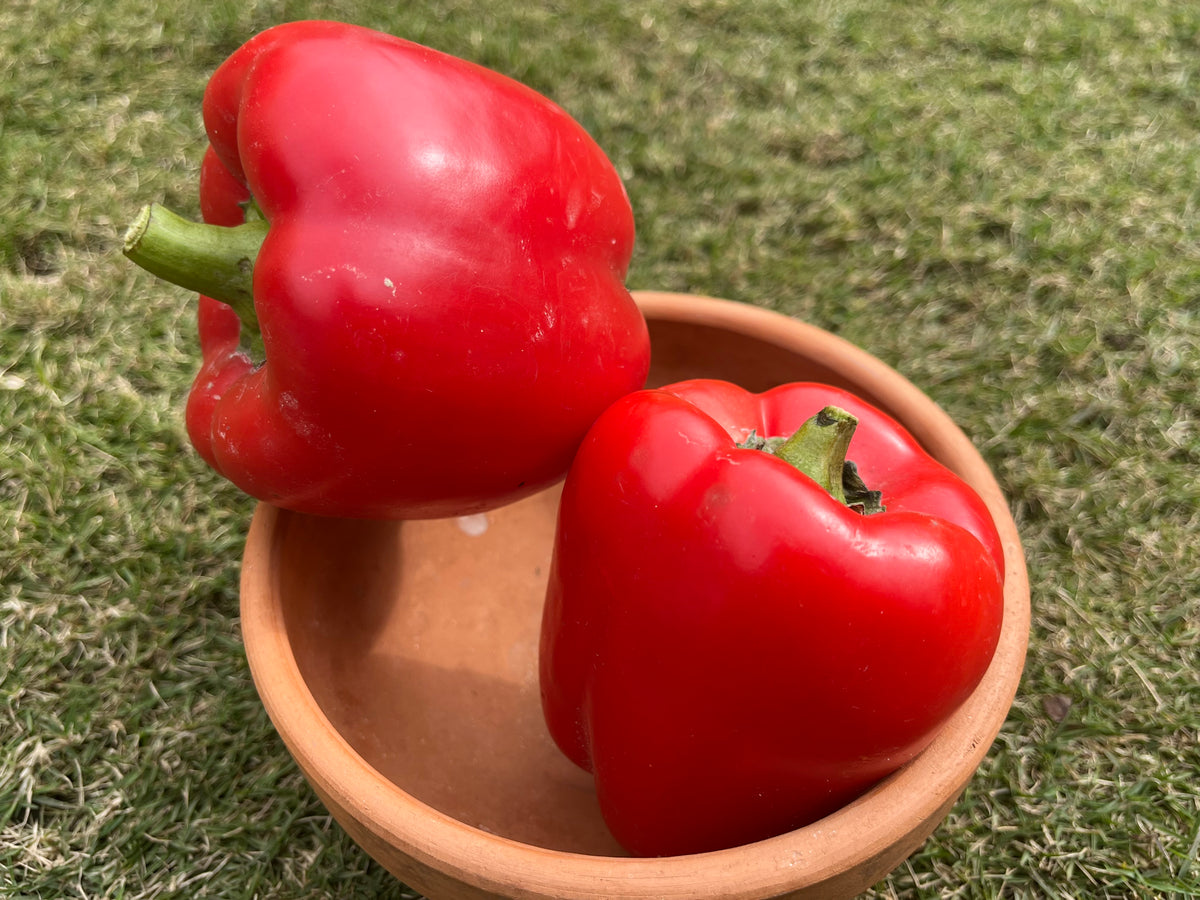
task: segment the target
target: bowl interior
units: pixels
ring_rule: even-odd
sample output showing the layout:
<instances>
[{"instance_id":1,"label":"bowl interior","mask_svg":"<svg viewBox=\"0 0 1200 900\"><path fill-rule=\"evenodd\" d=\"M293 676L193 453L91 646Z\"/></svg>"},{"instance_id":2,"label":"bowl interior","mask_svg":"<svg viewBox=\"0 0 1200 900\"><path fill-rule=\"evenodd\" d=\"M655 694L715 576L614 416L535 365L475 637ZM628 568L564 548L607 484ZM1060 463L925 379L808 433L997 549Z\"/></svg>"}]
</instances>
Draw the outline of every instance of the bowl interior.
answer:
<instances>
[{"instance_id":1,"label":"bowl interior","mask_svg":"<svg viewBox=\"0 0 1200 900\"><path fill-rule=\"evenodd\" d=\"M406 523L322 519L278 512L269 538L272 599L243 598L244 623L247 603L277 604L291 655L305 687L337 734L369 767L421 803L481 832L540 848L599 857L624 856L601 819L591 777L566 760L553 744L541 718L537 672L540 614L551 554L558 488L482 516ZM852 892L866 888L917 847L960 791L1001 724L1019 677L1027 634L1028 594L1019 542L992 477L969 443L933 404L906 382L893 390L888 367L814 329L778 338L777 317L759 310L736 314L737 328L725 321L729 306L697 309L641 297L650 326L653 352L650 386L696 377L725 378L757 392L787 381L818 380L852 389L899 418L932 453L978 488L998 517L1009 558L1005 634L994 667L954 741L937 767L939 797L920 799L922 813L908 819L898 812L893 846L848 849L861 857ZM302 721L265 689L276 661L260 656L247 627L247 649L263 698L289 746L312 777L314 762L304 758L305 729L325 726ZM365 797L355 815L359 833L374 798ZM769 879L777 883L777 861L767 863ZM817 829L810 837L817 843L834 839Z\"/></svg>"},{"instance_id":2,"label":"bowl interior","mask_svg":"<svg viewBox=\"0 0 1200 900\"><path fill-rule=\"evenodd\" d=\"M287 517L288 564L281 573L280 589L290 599L284 619L301 673L326 717L366 762L414 797L456 819L489 832L543 847L606 855L622 853L603 826L590 777L565 759L553 744L541 719L536 663L541 604L553 536L557 491L548 491L483 517L390 525L346 521L334 529L311 518Z\"/></svg>"},{"instance_id":3,"label":"bowl interior","mask_svg":"<svg viewBox=\"0 0 1200 900\"><path fill-rule=\"evenodd\" d=\"M590 776L573 765L556 749L542 721L537 674L537 643L559 491L555 488L484 516L400 524L287 516L280 573L286 627L300 672L327 718L366 762L417 799L461 821L498 835L546 848L609 856L624 855L603 824ZM719 327L692 323L651 321L655 363L648 383L656 386L691 377L722 377L758 391L788 380L832 380L837 376L818 364L804 365L792 352Z\"/></svg>"}]
</instances>

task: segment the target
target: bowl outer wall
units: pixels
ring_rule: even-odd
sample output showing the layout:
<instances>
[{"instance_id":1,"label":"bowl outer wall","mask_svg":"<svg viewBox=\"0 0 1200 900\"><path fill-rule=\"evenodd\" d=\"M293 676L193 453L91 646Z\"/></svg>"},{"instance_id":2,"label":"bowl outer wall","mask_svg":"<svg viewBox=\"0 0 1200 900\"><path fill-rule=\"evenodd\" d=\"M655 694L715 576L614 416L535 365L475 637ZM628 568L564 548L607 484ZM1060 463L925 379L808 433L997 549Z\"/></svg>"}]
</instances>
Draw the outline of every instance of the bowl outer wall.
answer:
<instances>
[{"instance_id":1,"label":"bowl outer wall","mask_svg":"<svg viewBox=\"0 0 1200 900\"><path fill-rule=\"evenodd\" d=\"M801 897L811 900L851 897L874 884L917 849L949 811L982 760L1003 723L1019 683L1029 631L1029 586L1019 535L998 484L971 442L933 401L887 365L840 338L777 313L735 302L678 294L634 292L649 321L688 323L737 333L802 356L831 372L831 380L855 391L902 421L931 454L945 462L980 493L996 520L1006 555L1005 619L999 645L986 677L927 750L863 797L810 826L754 844L698 855L650 859L592 856L531 846L474 828L420 802L374 770L332 726L304 682L290 646L272 570L280 535L279 518L291 514L260 503L248 534L242 572L242 630L252 676L268 715L318 796L347 832L377 861L404 882L437 900L478 900L482 898L588 898L734 898Z\"/></svg>"}]
</instances>

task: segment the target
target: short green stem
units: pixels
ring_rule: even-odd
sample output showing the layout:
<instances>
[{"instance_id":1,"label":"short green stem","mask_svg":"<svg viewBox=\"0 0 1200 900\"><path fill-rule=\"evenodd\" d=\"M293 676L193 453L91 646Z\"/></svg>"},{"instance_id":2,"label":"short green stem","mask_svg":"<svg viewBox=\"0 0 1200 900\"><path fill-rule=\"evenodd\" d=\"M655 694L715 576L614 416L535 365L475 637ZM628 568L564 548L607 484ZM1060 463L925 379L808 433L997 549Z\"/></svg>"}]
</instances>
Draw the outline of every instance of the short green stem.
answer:
<instances>
[{"instance_id":1,"label":"short green stem","mask_svg":"<svg viewBox=\"0 0 1200 900\"><path fill-rule=\"evenodd\" d=\"M811 478L836 500L864 514L883 512L880 492L869 490L858 474L855 464L845 458L859 421L851 413L834 406L827 406L807 421L790 437L762 438L753 433L741 447L760 450L775 455Z\"/></svg>"},{"instance_id":2,"label":"short green stem","mask_svg":"<svg viewBox=\"0 0 1200 900\"><path fill-rule=\"evenodd\" d=\"M172 283L228 304L236 311L250 341L258 340L260 330L254 308L252 281L254 264L268 229L266 220L253 220L239 226L223 227L189 220L158 204L152 204L142 209L125 234L123 253L134 262L151 273Z\"/></svg>"},{"instance_id":3,"label":"short green stem","mask_svg":"<svg viewBox=\"0 0 1200 900\"><path fill-rule=\"evenodd\" d=\"M776 449L775 454L814 480L840 503L846 503L842 482L842 475L848 449L857 425L857 418L838 407L827 406L803 424L795 433Z\"/></svg>"}]
</instances>

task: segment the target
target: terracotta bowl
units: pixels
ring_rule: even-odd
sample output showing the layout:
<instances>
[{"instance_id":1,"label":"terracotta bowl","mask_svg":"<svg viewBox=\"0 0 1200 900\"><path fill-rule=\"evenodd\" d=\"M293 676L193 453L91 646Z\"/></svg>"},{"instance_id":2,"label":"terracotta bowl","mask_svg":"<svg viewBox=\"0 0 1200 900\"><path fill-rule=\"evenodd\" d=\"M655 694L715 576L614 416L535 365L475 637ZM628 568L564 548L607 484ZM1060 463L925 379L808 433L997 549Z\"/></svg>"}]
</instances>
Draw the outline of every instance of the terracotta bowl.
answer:
<instances>
[{"instance_id":1,"label":"terracotta bowl","mask_svg":"<svg viewBox=\"0 0 1200 900\"><path fill-rule=\"evenodd\" d=\"M609 835L600 816L590 777L562 757L547 734L540 713L536 658L541 608L557 503L556 489L480 517L400 524L312 518L259 505L248 536L241 582L242 629L251 671L264 705L291 753L332 815L369 854L403 882L433 898L681 898L850 897L873 885L912 853L942 820L977 768L1006 717L1022 670L1028 633L1030 592L1019 537L997 484L969 440L931 400L885 364L838 338L786 317L743 304L679 295L637 294L651 328L654 385L698 376L726 378L756 391L793 380L820 380L853 389L903 422L928 450L972 484L989 504L1003 537L1007 560L1006 617L999 649L984 681L927 751L866 795L817 823L771 840L702 855L649 859L627 858Z\"/></svg>"}]
</instances>

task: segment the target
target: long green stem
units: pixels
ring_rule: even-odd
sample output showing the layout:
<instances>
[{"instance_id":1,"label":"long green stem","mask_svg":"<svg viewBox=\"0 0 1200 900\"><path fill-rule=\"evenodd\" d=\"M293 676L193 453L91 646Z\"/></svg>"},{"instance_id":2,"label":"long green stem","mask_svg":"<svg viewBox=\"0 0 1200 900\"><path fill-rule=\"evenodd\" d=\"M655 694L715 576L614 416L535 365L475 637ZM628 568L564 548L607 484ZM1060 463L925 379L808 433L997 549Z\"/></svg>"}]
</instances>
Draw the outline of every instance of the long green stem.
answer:
<instances>
[{"instance_id":1,"label":"long green stem","mask_svg":"<svg viewBox=\"0 0 1200 900\"><path fill-rule=\"evenodd\" d=\"M266 220L254 220L238 226L226 227L196 222L182 217L159 204L152 204L142 209L125 234L124 253L131 260L153 274L170 282L226 303L235 310L251 342L258 339L260 331L254 308L252 285L253 266L268 229Z\"/></svg>"}]
</instances>

